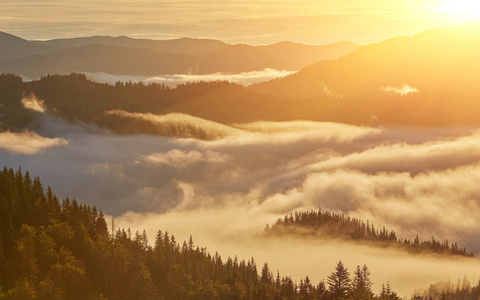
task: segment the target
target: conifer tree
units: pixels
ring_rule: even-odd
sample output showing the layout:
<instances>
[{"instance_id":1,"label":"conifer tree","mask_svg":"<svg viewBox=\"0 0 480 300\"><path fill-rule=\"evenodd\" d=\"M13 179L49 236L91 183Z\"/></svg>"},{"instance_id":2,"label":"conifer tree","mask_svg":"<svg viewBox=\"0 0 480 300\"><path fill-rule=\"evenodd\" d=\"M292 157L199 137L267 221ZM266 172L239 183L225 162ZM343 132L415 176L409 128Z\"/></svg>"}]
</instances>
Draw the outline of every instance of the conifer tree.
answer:
<instances>
[{"instance_id":1,"label":"conifer tree","mask_svg":"<svg viewBox=\"0 0 480 300\"><path fill-rule=\"evenodd\" d=\"M344 267L342 261L339 261L336 266L335 271L330 274L327 278L327 282L329 286L329 292L331 296L335 299L345 299L349 291L350 281L348 269Z\"/></svg>"}]
</instances>

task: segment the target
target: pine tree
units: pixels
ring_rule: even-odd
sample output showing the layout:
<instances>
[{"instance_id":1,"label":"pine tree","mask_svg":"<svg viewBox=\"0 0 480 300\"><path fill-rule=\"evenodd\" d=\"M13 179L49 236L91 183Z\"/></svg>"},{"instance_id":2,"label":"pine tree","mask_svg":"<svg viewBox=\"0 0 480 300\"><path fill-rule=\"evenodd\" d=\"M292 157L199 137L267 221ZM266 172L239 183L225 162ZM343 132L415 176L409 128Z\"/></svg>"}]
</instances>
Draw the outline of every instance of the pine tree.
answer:
<instances>
[{"instance_id":1,"label":"pine tree","mask_svg":"<svg viewBox=\"0 0 480 300\"><path fill-rule=\"evenodd\" d=\"M347 294L348 294L350 285L350 281L348 269L344 267L343 263L340 260L337 264L335 271L331 273L331 275L327 277L327 282L329 286L329 292L331 296L335 299L342 299L346 298Z\"/></svg>"}]
</instances>

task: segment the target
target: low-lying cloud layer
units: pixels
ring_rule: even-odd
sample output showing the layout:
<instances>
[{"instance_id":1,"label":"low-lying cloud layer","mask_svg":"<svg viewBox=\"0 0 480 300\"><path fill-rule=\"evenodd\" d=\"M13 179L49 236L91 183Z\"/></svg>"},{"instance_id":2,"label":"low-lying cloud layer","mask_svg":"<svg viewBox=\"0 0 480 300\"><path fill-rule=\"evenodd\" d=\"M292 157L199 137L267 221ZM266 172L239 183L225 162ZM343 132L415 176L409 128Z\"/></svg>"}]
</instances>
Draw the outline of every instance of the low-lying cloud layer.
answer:
<instances>
[{"instance_id":1,"label":"low-lying cloud layer","mask_svg":"<svg viewBox=\"0 0 480 300\"><path fill-rule=\"evenodd\" d=\"M184 84L188 82L198 82L203 81L207 82L214 81L228 81L246 86L290 75L296 72L289 71L277 70L268 68L263 70L244 72L233 74L216 73L204 75L181 74L171 75L160 75L151 77L145 76L121 75L115 75L101 72L95 73L84 73L87 77L90 80L102 83L114 84L119 81L122 82L142 82L146 84L151 83L157 83L164 84L171 87L175 87L179 84Z\"/></svg>"},{"instance_id":2,"label":"low-lying cloud layer","mask_svg":"<svg viewBox=\"0 0 480 300\"><path fill-rule=\"evenodd\" d=\"M7 131L8 132L0 132L0 151L5 151L12 154L33 155L46 150L50 148L63 145L67 145L68 143L65 139L59 138L49 138L41 136L34 132L29 131L25 131L21 133L15 133Z\"/></svg>"},{"instance_id":3,"label":"low-lying cloud layer","mask_svg":"<svg viewBox=\"0 0 480 300\"><path fill-rule=\"evenodd\" d=\"M50 185L62 198L68 195L88 204L94 204L108 214L115 215L119 225L136 229L146 228L152 240L157 229L167 230L182 239L192 234L197 243L225 256L237 254L246 260L253 255L257 261L268 261L274 270L279 269L284 274L292 274L298 280L308 274L316 281L332 272L335 262L342 258L352 270L358 263L370 265L378 289L382 282L389 280L393 287L405 294L439 280L455 279L466 274L476 282L475 274L480 274L478 260L456 261L444 259L416 257L390 250L382 250L336 242L296 241L263 241L255 238L255 233L262 230L266 224L295 210L325 209L357 217L396 232L397 236L412 239L418 234L422 241L433 237L454 241L479 255L480 245L478 237L480 202L480 131L475 128L425 128L407 127L371 128L332 123L298 122L258 122L228 126L183 115L160 116L113 111L116 116L146 120L154 126L185 128L186 123L215 137L210 140L136 135L132 136L118 136L44 118L39 134L29 133L28 139L33 141L42 136L56 136L63 147L55 147L32 156L22 156L0 151L0 160L11 167L21 166ZM20 141L0 142L0 148L19 147ZM1 137L16 135L12 133L2 133Z\"/></svg>"}]
</instances>

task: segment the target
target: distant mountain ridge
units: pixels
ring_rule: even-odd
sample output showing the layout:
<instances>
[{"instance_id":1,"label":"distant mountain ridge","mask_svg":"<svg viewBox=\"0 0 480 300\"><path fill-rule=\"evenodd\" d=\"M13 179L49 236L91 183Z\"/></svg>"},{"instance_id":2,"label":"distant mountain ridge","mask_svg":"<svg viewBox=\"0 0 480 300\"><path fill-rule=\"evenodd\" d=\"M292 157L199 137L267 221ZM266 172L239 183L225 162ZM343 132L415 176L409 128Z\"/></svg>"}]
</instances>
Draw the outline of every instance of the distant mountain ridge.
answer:
<instances>
[{"instance_id":1,"label":"distant mountain ridge","mask_svg":"<svg viewBox=\"0 0 480 300\"><path fill-rule=\"evenodd\" d=\"M298 98L314 104L316 109L311 109L311 113L303 114L302 118L369 124L385 123L434 126L478 124L480 81L480 22L430 30L411 36L396 37L382 42L364 46L336 60L318 62L290 76L269 81L250 86L249 90L254 93L280 97Z\"/></svg>"},{"instance_id":2,"label":"distant mountain ridge","mask_svg":"<svg viewBox=\"0 0 480 300\"><path fill-rule=\"evenodd\" d=\"M224 48L228 46L227 44L221 41L209 39L183 38L168 40L160 40L136 39L124 36L117 37L105 36L94 36L90 37L56 39L45 41L31 41L34 43L40 45L44 45L52 47L65 48L80 47L94 44L98 44L126 48L135 48L155 50L164 53L177 53L202 56L200 55L207 55Z\"/></svg>"},{"instance_id":3,"label":"distant mountain ridge","mask_svg":"<svg viewBox=\"0 0 480 300\"><path fill-rule=\"evenodd\" d=\"M13 59L35 55L45 54L50 53L57 49L48 45L36 44L23 39L13 35L0 31L0 62L3 60Z\"/></svg>"},{"instance_id":4,"label":"distant mountain ridge","mask_svg":"<svg viewBox=\"0 0 480 300\"><path fill-rule=\"evenodd\" d=\"M295 75L265 83L258 84L250 88L257 92L269 94L308 97L327 94L325 87L329 90L345 96L373 96L384 93L381 89L388 86L395 87L400 87L405 84L421 90L435 87L457 85L463 88L470 86L480 78L480 61L477 56L480 51L480 22L469 24L453 26L431 30L411 36L401 36L361 47L334 61L321 61L307 67Z\"/></svg>"},{"instance_id":5,"label":"distant mountain ridge","mask_svg":"<svg viewBox=\"0 0 480 300\"><path fill-rule=\"evenodd\" d=\"M119 37L101 36L43 41L28 41L3 32L0 36L0 73L14 73L29 77L38 77L48 74L69 74L73 72L103 72L118 75L136 75L143 76L185 74L234 73L262 70L267 68L292 71L297 71L308 65L323 59L335 59L357 49L360 45L348 42L319 46L310 46L289 42L283 42L267 46L231 45L217 40L184 38L169 40L158 40L136 39L123 36Z\"/></svg>"}]
</instances>

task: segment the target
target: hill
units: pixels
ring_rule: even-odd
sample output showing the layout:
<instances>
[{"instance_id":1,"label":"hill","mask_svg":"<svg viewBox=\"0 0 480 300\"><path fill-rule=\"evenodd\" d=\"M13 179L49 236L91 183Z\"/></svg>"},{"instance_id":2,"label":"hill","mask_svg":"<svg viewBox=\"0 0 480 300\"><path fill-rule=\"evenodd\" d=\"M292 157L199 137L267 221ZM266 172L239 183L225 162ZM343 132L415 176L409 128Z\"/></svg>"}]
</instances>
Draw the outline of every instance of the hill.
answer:
<instances>
[{"instance_id":1,"label":"hill","mask_svg":"<svg viewBox=\"0 0 480 300\"><path fill-rule=\"evenodd\" d=\"M251 86L250 90L258 93L299 98L311 98L321 95L339 99L344 107L360 108L365 115L365 123L370 115L387 122L422 125L461 124L474 120L479 108L477 97L480 92L480 87L477 83L480 79L480 62L477 57L480 50L480 22L432 30L409 37L400 37L362 47L343 57L333 61L322 61L305 68L296 74L280 79Z\"/></svg>"},{"instance_id":2,"label":"hill","mask_svg":"<svg viewBox=\"0 0 480 300\"><path fill-rule=\"evenodd\" d=\"M0 65L1 72L15 73L37 78L46 74L60 74L76 72L102 72L119 75L140 75L151 76L159 74L166 74L187 73L190 67L196 64L197 58L188 54L162 53L153 50L134 48L123 48L98 44L92 44L84 46L57 50L55 53L44 55L39 55L7 61Z\"/></svg>"},{"instance_id":3,"label":"hill","mask_svg":"<svg viewBox=\"0 0 480 300\"><path fill-rule=\"evenodd\" d=\"M60 202L49 186L45 192L39 177L32 179L29 173L5 167L0 171L0 266L0 298L5 299L80 299L84 300L119 299L321 299L331 300L337 299L339 294L349 294L357 299L371 299L375 296L371 288L373 283L370 278L370 272L366 266L356 272L350 286L350 275L340 261L330 277L327 285L323 280L317 285L313 284L307 276L298 283L288 276L273 275L266 262L259 273L254 258L248 261L230 258L224 259L217 253L211 256L206 249L195 245L192 238L180 244L173 235L166 232L158 231L154 242L149 243L147 234L118 228L109 232L104 214L96 208L81 204L75 199L67 198ZM399 299L387 284L388 291L383 288L379 299ZM340 277L344 284L341 290L329 281ZM361 293L366 297L355 297Z\"/></svg>"},{"instance_id":4,"label":"hill","mask_svg":"<svg viewBox=\"0 0 480 300\"><path fill-rule=\"evenodd\" d=\"M4 32L0 32L0 62L3 60L13 59L30 56L50 53L56 50L57 48L45 45L41 45L34 43Z\"/></svg>"},{"instance_id":5,"label":"hill","mask_svg":"<svg viewBox=\"0 0 480 300\"><path fill-rule=\"evenodd\" d=\"M438 241L433 237L428 241L420 241L417 235L413 241L406 239L398 238L395 232L386 230L384 226L382 229L376 229L374 225L364 221L341 214L337 214L319 210L321 211L297 212L278 220L270 227L268 224L263 234L267 236L273 236L277 237L290 235L311 238L326 239L324 240L336 239L358 243L365 243L379 247L389 247L402 249L412 253L430 254L434 253L442 255L456 255L468 257L473 257L473 253L467 252L465 248L461 248L455 243L451 243L447 240L443 242Z\"/></svg>"},{"instance_id":6,"label":"hill","mask_svg":"<svg viewBox=\"0 0 480 300\"><path fill-rule=\"evenodd\" d=\"M262 70L268 68L283 70L285 70L284 65L279 59L252 46L241 44L236 45L232 45L211 54L203 58L196 71L196 72L204 74L214 73L218 70L225 70L222 72L231 73L237 73L246 72L254 70Z\"/></svg>"},{"instance_id":7,"label":"hill","mask_svg":"<svg viewBox=\"0 0 480 300\"><path fill-rule=\"evenodd\" d=\"M73 38L60 39L56 39L45 41L33 41L37 44L63 48L81 47L93 44L98 44L126 48L148 49L164 53L172 53L202 56L207 55L220 50L228 46L228 45L223 42L217 40L185 38L166 40L135 39L124 36L117 37L105 36L95 36L91 37Z\"/></svg>"},{"instance_id":8,"label":"hill","mask_svg":"<svg viewBox=\"0 0 480 300\"><path fill-rule=\"evenodd\" d=\"M326 60L336 59L344 56L362 46L351 42L342 42L320 46L307 45L286 41L274 44L255 47L268 55L281 59L283 64L283 68L289 70L299 70L315 62Z\"/></svg>"},{"instance_id":9,"label":"hill","mask_svg":"<svg viewBox=\"0 0 480 300\"><path fill-rule=\"evenodd\" d=\"M73 72L102 72L117 75L132 75L143 76L187 74L236 73L263 70L267 68L292 71L298 70L321 59L337 58L346 54L360 46L352 43L343 43L321 46L310 46L292 43L281 43L270 46L229 45L217 40L197 39L186 38L171 40L157 40L135 39L127 37L119 37L97 36L91 37L31 42L3 33L0 37L0 72L5 73L11 72L25 76L38 78L42 75L53 74L69 74Z\"/></svg>"}]
</instances>

